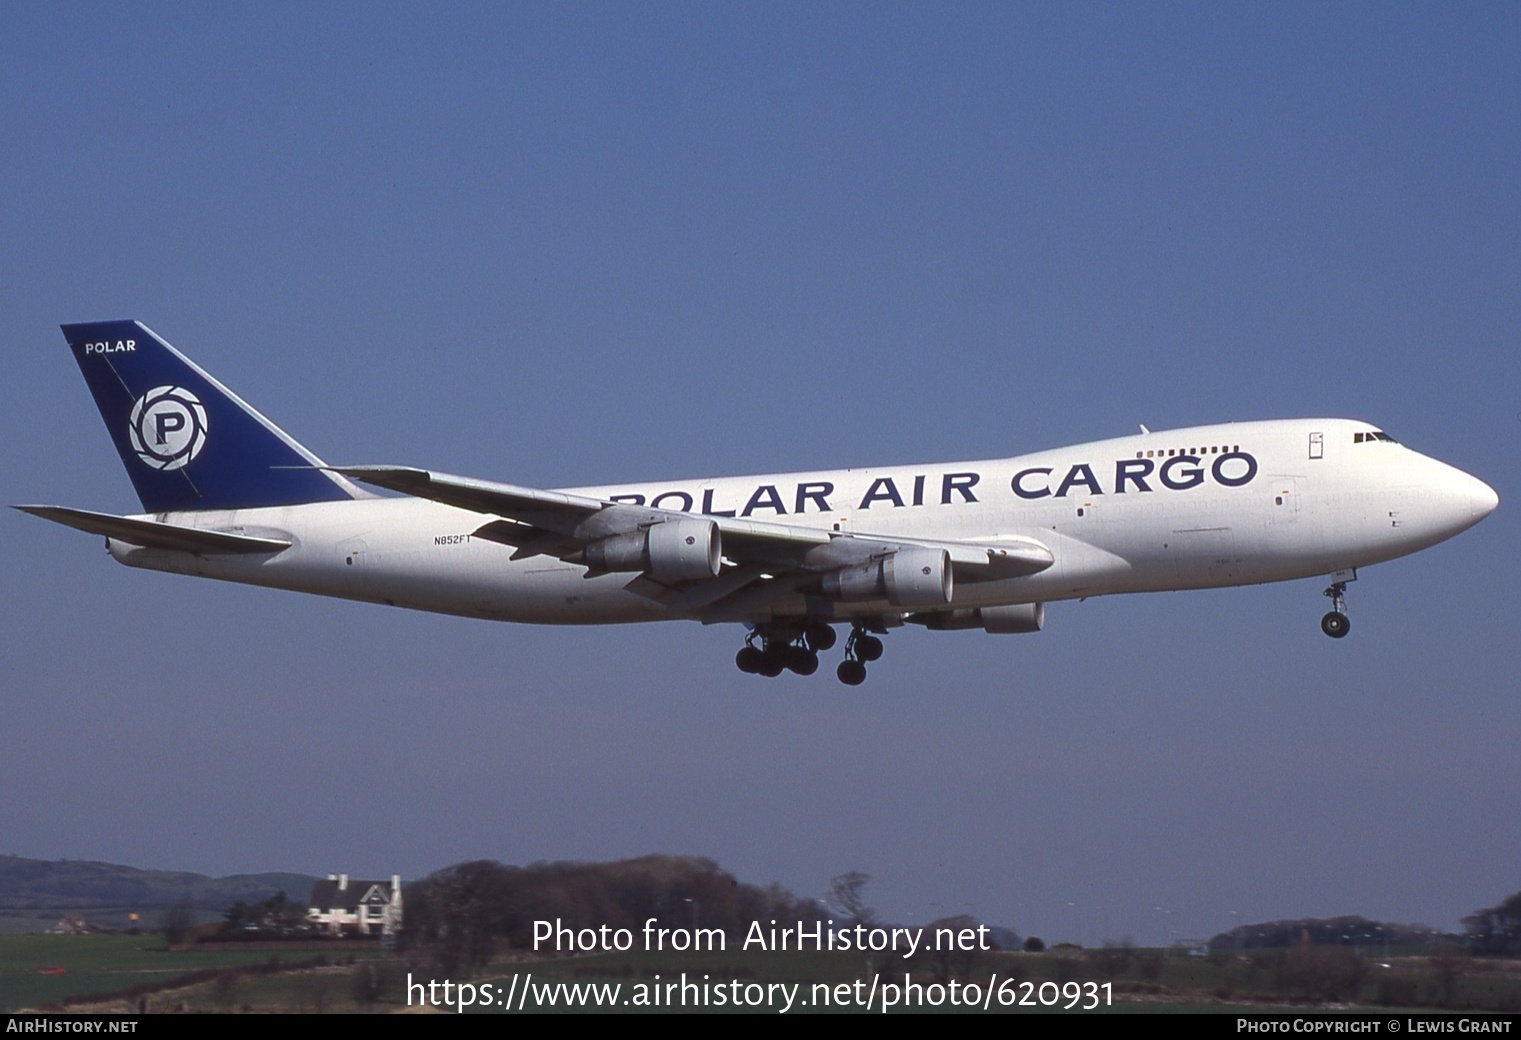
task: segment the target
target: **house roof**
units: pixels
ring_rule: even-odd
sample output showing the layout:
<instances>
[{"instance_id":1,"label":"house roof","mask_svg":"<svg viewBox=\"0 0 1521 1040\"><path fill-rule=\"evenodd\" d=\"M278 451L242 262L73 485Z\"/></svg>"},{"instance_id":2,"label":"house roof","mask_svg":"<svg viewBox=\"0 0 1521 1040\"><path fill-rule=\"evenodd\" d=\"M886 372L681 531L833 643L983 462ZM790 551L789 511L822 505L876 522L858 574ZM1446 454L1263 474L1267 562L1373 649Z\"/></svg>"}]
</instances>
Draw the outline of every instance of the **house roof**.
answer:
<instances>
[{"instance_id":1,"label":"house roof","mask_svg":"<svg viewBox=\"0 0 1521 1040\"><path fill-rule=\"evenodd\" d=\"M363 880L350 878L345 889L340 890L338 880L320 880L315 883L309 902L310 907L323 910L354 910L361 906L388 905L391 901L391 881Z\"/></svg>"}]
</instances>

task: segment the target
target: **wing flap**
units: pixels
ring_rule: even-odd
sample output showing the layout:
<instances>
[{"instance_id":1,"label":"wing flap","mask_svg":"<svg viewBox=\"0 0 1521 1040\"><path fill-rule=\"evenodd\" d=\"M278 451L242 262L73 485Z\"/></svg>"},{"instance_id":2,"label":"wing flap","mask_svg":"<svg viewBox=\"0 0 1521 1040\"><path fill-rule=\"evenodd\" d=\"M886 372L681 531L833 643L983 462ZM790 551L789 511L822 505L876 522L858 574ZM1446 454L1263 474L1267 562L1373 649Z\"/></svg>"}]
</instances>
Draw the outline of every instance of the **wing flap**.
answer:
<instances>
[{"instance_id":1,"label":"wing flap","mask_svg":"<svg viewBox=\"0 0 1521 1040\"><path fill-rule=\"evenodd\" d=\"M777 601L796 594L806 585L815 580L817 576L804 572L792 572L761 579L716 599L695 611L700 620L707 624L748 620L766 611Z\"/></svg>"},{"instance_id":2,"label":"wing flap","mask_svg":"<svg viewBox=\"0 0 1521 1040\"><path fill-rule=\"evenodd\" d=\"M270 554L282 551L292 544L290 540L251 536L242 533L208 530L144 519L125 517L65 507L25 505L13 508L72 528L144 547L175 550L198 554Z\"/></svg>"},{"instance_id":3,"label":"wing flap","mask_svg":"<svg viewBox=\"0 0 1521 1040\"><path fill-rule=\"evenodd\" d=\"M641 573L624 586L627 590L660 603L674 612L684 614L696 614L716 603L763 579L766 571L760 566L747 565L729 568L715 578L672 586L662 584Z\"/></svg>"}]
</instances>

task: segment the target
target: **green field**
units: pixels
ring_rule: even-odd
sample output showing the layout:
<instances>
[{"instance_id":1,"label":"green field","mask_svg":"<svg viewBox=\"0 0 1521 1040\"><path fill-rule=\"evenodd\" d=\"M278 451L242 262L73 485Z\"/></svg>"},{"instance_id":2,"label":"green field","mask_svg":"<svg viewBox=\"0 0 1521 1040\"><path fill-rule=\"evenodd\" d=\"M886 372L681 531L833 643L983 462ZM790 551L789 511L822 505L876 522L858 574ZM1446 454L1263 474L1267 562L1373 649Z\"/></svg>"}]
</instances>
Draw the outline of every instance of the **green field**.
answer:
<instances>
[{"instance_id":1,"label":"green field","mask_svg":"<svg viewBox=\"0 0 1521 1040\"><path fill-rule=\"evenodd\" d=\"M0 934L40 934L49 932L61 919L76 916L88 919L91 924L116 931L126 931L135 927L153 931L160 925L162 910L142 912L133 907L105 907L93 906L80 908L14 909L0 909ZM190 913L198 924L217 923L223 919L223 914L215 911L190 909ZM133 920L133 913L138 913L138 921Z\"/></svg>"},{"instance_id":2,"label":"green field","mask_svg":"<svg viewBox=\"0 0 1521 1040\"><path fill-rule=\"evenodd\" d=\"M304 960L323 952L321 948L277 951L256 948L228 950L167 950L161 935L0 935L0 1013L51 1004L84 994L117 992L145 982L163 982L192 971L218 967L267 964L273 955L287 961Z\"/></svg>"}]
</instances>

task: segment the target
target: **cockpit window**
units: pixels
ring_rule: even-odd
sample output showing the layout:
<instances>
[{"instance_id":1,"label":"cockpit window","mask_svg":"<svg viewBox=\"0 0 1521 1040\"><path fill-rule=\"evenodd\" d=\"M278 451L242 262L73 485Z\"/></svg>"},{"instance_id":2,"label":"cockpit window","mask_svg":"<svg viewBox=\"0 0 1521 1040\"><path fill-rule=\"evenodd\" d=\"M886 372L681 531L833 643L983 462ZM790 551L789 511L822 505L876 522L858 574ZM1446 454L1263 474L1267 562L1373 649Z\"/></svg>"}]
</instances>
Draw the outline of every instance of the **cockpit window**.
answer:
<instances>
[{"instance_id":1,"label":"cockpit window","mask_svg":"<svg viewBox=\"0 0 1521 1040\"><path fill-rule=\"evenodd\" d=\"M1358 432L1354 434L1354 443L1368 443L1379 441L1397 444L1398 442L1392 437L1384 432L1376 431Z\"/></svg>"}]
</instances>

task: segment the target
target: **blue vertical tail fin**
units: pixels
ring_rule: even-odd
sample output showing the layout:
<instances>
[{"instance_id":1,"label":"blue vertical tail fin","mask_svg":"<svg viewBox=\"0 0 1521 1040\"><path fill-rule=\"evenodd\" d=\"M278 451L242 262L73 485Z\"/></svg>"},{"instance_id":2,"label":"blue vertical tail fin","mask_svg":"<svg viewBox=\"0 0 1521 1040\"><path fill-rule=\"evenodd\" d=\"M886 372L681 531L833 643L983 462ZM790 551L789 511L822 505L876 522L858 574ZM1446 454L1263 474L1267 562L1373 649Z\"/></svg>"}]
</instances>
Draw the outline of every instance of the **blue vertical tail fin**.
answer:
<instances>
[{"instance_id":1,"label":"blue vertical tail fin","mask_svg":"<svg viewBox=\"0 0 1521 1040\"><path fill-rule=\"evenodd\" d=\"M61 326L144 508L147 513L289 505L367 497L344 478L311 467L323 465L319 459L139 321L111 321Z\"/></svg>"}]
</instances>

